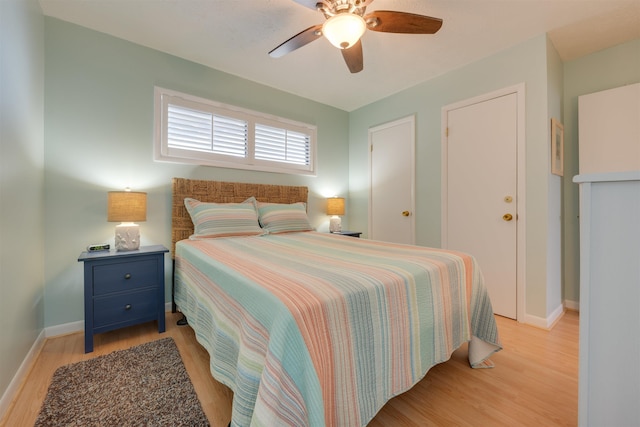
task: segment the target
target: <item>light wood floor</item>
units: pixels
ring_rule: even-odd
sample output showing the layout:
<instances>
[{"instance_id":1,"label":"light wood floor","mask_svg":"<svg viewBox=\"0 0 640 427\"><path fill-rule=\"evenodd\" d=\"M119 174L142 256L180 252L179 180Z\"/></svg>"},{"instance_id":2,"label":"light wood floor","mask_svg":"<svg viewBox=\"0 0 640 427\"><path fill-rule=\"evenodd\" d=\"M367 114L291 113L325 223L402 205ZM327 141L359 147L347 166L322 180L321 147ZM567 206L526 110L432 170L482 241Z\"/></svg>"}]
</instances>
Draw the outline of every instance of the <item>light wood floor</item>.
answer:
<instances>
[{"instance_id":1,"label":"light wood floor","mask_svg":"<svg viewBox=\"0 0 640 427\"><path fill-rule=\"evenodd\" d=\"M455 426L577 426L578 360L578 314L569 310L550 332L525 325L497 316L498 326L504 349L491 358L497 366L493 369L472 369L468 366L466 345L455 352L450 360L431 369L425 378L412 389L388 402L369 425L370 427ZM167 333L158 335L155 322L95 336L95 352L88 354L83 353L83 335L78 333L47 340L28 377L0 425L13 426L33 426L54 371L61 366L168 336L174 338L204 409L213 427L226 427L230 417L231 392L212 378L209 372L209 356L197 342L190 327L175 326L181 315L167 313Z\"/></svg>"}]
</instances>

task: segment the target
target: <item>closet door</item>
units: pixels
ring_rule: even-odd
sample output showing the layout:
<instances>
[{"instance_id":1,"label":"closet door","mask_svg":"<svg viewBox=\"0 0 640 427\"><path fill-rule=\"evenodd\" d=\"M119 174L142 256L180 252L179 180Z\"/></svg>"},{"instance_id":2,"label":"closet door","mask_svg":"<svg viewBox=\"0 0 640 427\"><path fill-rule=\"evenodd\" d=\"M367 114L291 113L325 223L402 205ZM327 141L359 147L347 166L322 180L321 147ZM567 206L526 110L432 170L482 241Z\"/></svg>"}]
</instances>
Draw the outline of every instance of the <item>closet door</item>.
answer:
<instances>
[{"instance_id":1,"label":"closet door","mask_svg":"<svg viewBox=\"0 0 640 427\"><path fill-rule=\"evenodd\" d=\"M477 259L496 314L517 320L517 224L518 220L517 163L517 115L518 93L508 93L478 102L471 103L447 110L447 140L443 149L446 160L442 169L447 172L443 177L445 201L443 205L443 248L468 252Z\"/></svg>"},{"instance_id":2,"label":"closet door","mask_svg":"<svg viewBox=\"0 0 640 427\"><path fill-rule=\"evenodd\" d=\"M370 158L370 187L369 230L368 237L371 239L404 244L415 244L415 221L414 217L415 205L415 159L415 116L410 116L393 122L374 127L369 130Z\"/></svg>"}]
</instances>

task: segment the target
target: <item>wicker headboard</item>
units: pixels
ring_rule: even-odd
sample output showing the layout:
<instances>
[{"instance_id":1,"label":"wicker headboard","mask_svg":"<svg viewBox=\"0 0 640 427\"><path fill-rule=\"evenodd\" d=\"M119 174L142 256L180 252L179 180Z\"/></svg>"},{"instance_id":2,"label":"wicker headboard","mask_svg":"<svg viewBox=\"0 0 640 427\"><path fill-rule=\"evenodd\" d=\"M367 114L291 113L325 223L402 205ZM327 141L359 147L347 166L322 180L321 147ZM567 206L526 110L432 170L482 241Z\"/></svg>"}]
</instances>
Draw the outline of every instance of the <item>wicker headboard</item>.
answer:
<instances>
[{"instance_id":1,"label":"wicker headboard","mask_svg":"<svg viewBox=\"0 0 640 427\"><path fill-rule=\"evenodd\" d=\"M258 201L276 203L284 203L307 202L308 188L304 186L291 186L260 184L239 183L178 178L173 178L172 183L172 236L171 253L173 258L175 254L175 243L186 238L193 234L193 225L190 217L184 205L184 199L189 197L204 202L229 203L240 203L253 195Z\"/></svg>"}]
</instances>

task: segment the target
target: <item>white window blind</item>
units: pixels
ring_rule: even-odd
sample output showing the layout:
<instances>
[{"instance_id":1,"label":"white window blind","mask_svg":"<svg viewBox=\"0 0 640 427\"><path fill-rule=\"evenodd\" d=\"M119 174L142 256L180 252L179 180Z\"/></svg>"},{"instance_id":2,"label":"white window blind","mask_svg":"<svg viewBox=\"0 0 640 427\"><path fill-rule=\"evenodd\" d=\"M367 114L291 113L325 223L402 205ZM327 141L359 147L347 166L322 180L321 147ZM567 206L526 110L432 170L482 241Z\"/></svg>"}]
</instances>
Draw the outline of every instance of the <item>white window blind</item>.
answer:
<instances>
[{"instance_id":1,"label":"white window blind","mask_svg":"<svg viewBox=\"0 0 640 427\"><path fill-rule=\"evenodd\" d=\"M156 88L155 114L156 130L154 155L156 160L279 172L292 173L315 174L315 152L316 130L315 126L271 116L160 88Z\"/></svg>"},{"instance_id":2,"label":"white window blind","mask_svg":"<svg viewBox=\"0 0 640 427\"><path fill-rule=\"evenodd\" d=\"M198 111L174 105L168 105L168 130L167 130L169 146L204 151L213 151L213 114Z\"/></svg>"},{"instance_id":3,"label":"white window blind","mask_svg":"<svg viewBox=\"0 0 640 427\"><path fill-rule=\"evenodd\" d=\"M260 124L256 124L255 129L255 155L256 159L286 162L301 165L308 165L310 161L310 136L303 133L285 129Z\"/></svg>"},{"instance_id":4,"label":"white window blind","mask_svg":"<svg viewBox=\"0 0 640 427\"><path fill-rule=\"evenodd\" d=\"M247 121L195 110L177 105L168 104L168 127L167 134L169 147L181 148L206 152L210 152L233 156L246 157L248 133Z\"/></svg>"},{"instance_id":5,"label":"white window blind","mask_svg":"<svg viewBox=\"0 0 640 427\"><path fill-rule=\"evenodd\" d=\"M213 150L219 153L233 156L244 157L248 156L247 155L248 125L246 121L227 117L214 115L213 120Z\"/></svg>"}]
</instances>

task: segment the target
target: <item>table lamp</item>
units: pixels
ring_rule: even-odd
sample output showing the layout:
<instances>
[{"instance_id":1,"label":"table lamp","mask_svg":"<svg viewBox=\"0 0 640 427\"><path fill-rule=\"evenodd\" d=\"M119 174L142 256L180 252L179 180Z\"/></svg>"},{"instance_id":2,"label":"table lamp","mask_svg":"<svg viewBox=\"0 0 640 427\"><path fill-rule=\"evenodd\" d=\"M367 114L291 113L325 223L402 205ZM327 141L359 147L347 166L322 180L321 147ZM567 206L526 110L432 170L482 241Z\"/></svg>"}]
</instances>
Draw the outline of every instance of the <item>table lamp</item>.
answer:
<instances>
[{"instance_id":1,"label":"table lamp","mask_svg":"<svg viewBox=\"0 0 640 427\"><path fill-rule=\"evenodd\" d=\"M142 192L122 191L112 191L108 193L108 222L122 222L115 229L115 247L117 251L127 251L139 249L140 244L140 237L139 226L133 222L138 221L146 221L146 193Z\"/></svg>"},{"instance_id":2,"label":"table lamp","mask_svg":"<svg viewBox=\"0 0 640 427\"><path fill-rule=\"evenodd\" d=\"M340 215L344 215L345 205L344 198L338 197L327 198L327 215L331 215L329 232L335 233L341 231L341 220Z\"/></svg>"}]
</instances>

